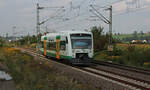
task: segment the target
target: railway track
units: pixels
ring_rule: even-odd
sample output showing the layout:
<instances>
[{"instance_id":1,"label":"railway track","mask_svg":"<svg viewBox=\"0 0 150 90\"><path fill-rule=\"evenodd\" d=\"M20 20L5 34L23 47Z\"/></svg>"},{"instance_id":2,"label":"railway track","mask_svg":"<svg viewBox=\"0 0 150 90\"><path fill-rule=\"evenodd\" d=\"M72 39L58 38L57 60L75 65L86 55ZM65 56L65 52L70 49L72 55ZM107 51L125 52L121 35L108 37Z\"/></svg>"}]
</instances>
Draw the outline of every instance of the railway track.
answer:
<instances>
[{"instance_id":1,"label":"railway track","mask_svg":"<svg viewBox=\"0 0 150 90\"><path fill-rule=\"evenodd\" d=\"M82 70L93 73L97 75L102 76L106 78L114 81L118 84L122 84L127 86L133 89L133 90L137 89L142 90L150 90L150 84L143 82L142 83L143 79L142 81L140 79L140 81L136 79L134 79L124 76L118 74L110 73L112 72L103 71L91 68L87 68L89 67L85 68L82 68Z\"/></svg>"},{"instance_id":2,"label":"railway track","mask_svg":"<svg viewBox=\"0 0 150 90\"><path fill-rule=\"evenodd\" d=\"M133 72L140 73L148 75L150 75L150 70L148 69L140 68L131 66L127 66L119 64L108 62L104 61L94 60L93 63L95 64L107 66L117 68L124 70L132 71Z\"/></svg>"},{"instance_id":3,"label":"railway track","mask_svg":"<svg viewBox=\"0 0 150 90\"><path fill-rule=\"evenodd\" d=\"M97 77L103 77L103 78L113 82L117 84L120 84L121 85L129 88L134 90L138 89L136 90L150 90L150 82L140 79L135 78L120 74L113 72L112 72L95 67L97 66L85 67L79 67L75 66L74 68L76 68L85 72L91 73L93 75ZM33 55L33 56L37 56L43 60L49 61L49 59L45 58L46 57L38 53L34 50L27 49L23 49L24 51L29 53ZM138 73L142 73L142 70L139 70ZM134 71L137 70L137 68L133 71L137 72L138 71ZM99 66L101 64L97 62ZM120 66L116 66L117 68ZM106 63L105 65L107 66ZM107 65L110 66L112 65ZM146 72L148 71L143 71ZM146 74L148 74L147 72Z\"/></svg>"}]
</instances>

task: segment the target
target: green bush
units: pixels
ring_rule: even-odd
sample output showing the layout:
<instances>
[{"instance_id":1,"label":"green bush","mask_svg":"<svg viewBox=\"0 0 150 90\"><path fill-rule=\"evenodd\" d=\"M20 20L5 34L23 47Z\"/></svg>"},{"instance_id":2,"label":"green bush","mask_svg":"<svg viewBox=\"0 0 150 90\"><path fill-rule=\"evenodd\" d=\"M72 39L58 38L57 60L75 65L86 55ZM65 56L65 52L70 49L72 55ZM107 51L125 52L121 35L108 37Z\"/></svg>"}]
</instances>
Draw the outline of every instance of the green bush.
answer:
<instances>
[{"instance_id":1,"label":"green bush","mask_svg":"<svg viewBox=\"0 0 150 90\"><path fill-rule=\"evenodd\" d=\"M4 40L0 38L0 47L3 47L4 45Z\"/></svg>"},{"instance_id":2,"label":"green bush","mask_svg":"<svg viewBox=\"0 0 150 90\"><path fill-rule=\"evenodd\" d=\"M117 47L114 46L114 48L112 52L103 51L98 53L95 57L97 60L101 59L103 60L110 61L121 64L126 65L141 67L143 67L150 68L149 65L144 65L145 62L150 62L150 49L148 48L136 48L136 47L132 45L130 46L126 49L122 50L117 48Z\"/></svg>"},{"instance_id":3,"label":"green bush","mask_svg":"<svg viewBox=\"0 0 150 90\"><path fill-rule=\"evenodd\" d=\"M143 67L144 63L144 62L149 61L150 55L150 49L142 49L136 48L132 46L128 48L121 57L121 61L122 59L126 65L136 66L141 67Z\"/></svg>"}]
</instances>

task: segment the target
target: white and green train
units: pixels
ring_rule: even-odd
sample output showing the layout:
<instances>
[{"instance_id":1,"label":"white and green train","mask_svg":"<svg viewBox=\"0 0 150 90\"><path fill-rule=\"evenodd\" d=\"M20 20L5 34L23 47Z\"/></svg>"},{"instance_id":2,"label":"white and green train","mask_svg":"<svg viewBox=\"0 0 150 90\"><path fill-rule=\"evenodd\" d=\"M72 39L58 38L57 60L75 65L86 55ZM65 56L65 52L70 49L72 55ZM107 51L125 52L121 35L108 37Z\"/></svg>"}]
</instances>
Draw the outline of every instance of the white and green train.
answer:
<instances>
[{"instance_id":1,"label":"white and green train","mask_svg":"<svg viewBox=\"0 0 150 90\"><path fill-rule=\"evenodd\" d=\"M63 32L53 33L49 33L41 37L41 39L42 47L40 49L43 55L50 57L53 57L58 59L59 60L64 59L73 64L87 64L91 63L93 56L93 36L91 32L83 31L61 31Z\"/></svg>"}]
</instances>

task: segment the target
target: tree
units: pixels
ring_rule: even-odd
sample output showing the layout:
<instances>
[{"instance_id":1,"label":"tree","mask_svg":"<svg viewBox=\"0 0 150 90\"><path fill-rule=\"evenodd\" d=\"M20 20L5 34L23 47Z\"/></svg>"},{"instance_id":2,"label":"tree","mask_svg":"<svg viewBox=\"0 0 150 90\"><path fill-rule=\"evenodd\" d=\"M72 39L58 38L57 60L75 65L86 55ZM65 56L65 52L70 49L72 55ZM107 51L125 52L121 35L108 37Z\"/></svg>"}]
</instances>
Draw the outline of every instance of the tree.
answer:
<instances>
[{"instance_id":1,"label":"tree","mask_svg":"<svg viewBox=\"0 0 150 90\"><path fill-rule=\"evenodd\" d=\"M144 35L143 31L140 31L140 34L143 35Z\"/></svg>"},{"instance_id":2,"label":"tree","mask_svg":"<svg viewBox=\"0 0 150 90\"><path fill-rule=\"evenodd\" d=\"M141 38L140 36L141 40L145 38L143 38L144 34L143 31L140 31Z\"/></svg>"},{"instance_id":3,"label":"tree","mask_svg":"<svg viewBox=\"0 0 150 90\"><path fill-rule=\"evenodd\" d=\"M137 39L137 35L138 35L137 31L135 31L133 32L133 36L136 40Z\"/></svg>"},{"instance_id":4,"label":"tree","mask_svg":"<svg viewBox=\"0 0 150 90\"><path fill-rule=\"evenodd\" d=\"M0 47L3 47L4 45L4 41L1 37L0 39Z\"/></svg>"},{"instance_id":5,"label":"tree","mask_svg":"<svg viewBox=\"0 0 150 90\"><path fill-rule=\"evenodd\" d=\"M101 27L98 27L94 26L91 30L92 34L93 32L94 46L94 50L97 51L103 50L105 46L108 42L109 35L108 37L108 35L104 35L103 33L103 29L105 28Z\"/></svg>"},{"instance_id":6,"label":"tree","mask_svg":"<svg viewBox=\"0 0 150 90\"><path fill-rule=\"evenodd\" d=\"M35 43L37 43L37 36L33 35L34 36L29 36L21 37L23 38L18 41L18 43L19 41L21 45L29 44L30 41L30 44ZM40 34L39 36L39 41L40 39Z\"/></svg>"}]
</instances>

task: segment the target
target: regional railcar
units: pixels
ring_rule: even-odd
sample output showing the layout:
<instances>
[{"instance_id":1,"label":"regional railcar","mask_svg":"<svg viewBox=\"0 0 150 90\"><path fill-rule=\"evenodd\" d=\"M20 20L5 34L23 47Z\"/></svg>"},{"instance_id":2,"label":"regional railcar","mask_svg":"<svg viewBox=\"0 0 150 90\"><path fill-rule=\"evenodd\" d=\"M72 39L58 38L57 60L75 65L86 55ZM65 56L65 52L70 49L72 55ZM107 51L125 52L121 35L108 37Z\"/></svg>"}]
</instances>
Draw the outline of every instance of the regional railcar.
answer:
<instances>
[{"instance_id":1,"label":"regional railcar","mask_svg":"<svg viewBox=\"0 0 150 90\"><path fill-rule=\"evenodd\" d=\"M93 36L91 32L83 31L60 31L62 32L53 33L49 33L41 37L41 41L42 47L40 49L42 54L49 57L53 57L59 59L64 59L73 64L90 64L92 60L93 56Z\"/></svg>"}]
</instances>

